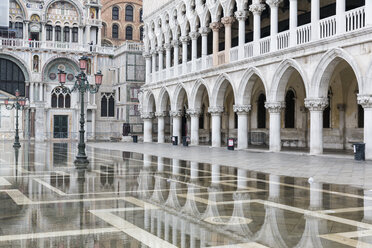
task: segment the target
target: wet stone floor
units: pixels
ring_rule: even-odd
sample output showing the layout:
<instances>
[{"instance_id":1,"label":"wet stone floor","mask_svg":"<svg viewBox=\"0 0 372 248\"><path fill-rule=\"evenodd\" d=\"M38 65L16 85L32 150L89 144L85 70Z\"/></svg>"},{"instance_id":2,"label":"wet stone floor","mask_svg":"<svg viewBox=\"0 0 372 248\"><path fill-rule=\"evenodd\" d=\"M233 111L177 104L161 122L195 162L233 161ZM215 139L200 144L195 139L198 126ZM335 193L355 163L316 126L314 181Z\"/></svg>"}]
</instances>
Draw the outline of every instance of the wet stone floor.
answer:
<instances>
[{"instance_id":1,"label":"wet stone floor","mask_svg":"<svg viewBox=\"0 0 372 248\"><path fill-rule=\"evenodd\" d=\"M83 247L102 248L131 247L276 247L372 247L372 195L370 191L347 186L313 182L309 183L307 178L284 177L234 168L233 162L229 167L216 164L198 163L185 160L180 160L137 153L114 151L88 147L87 153L91 162L86 170L76 169L73 162L76 154L76 144L47 143L43 144L33 144L23 143L19 150L15 150L10 143L0 143L0 247Z\"/></svg>"}]
</instances>

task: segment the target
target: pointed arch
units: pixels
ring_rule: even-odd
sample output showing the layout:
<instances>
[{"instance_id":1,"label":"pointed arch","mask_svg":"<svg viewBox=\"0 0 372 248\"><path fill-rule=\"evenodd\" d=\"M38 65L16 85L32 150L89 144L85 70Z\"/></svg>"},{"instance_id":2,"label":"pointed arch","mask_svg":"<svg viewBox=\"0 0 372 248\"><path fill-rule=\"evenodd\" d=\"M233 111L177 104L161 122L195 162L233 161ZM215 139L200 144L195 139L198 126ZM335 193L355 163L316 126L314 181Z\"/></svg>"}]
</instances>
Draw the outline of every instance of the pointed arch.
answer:
<instances>
[{"instance_id":1,"label":"pointed arch","mask_svg":"<svg viewBox=\"0 0 372 248\"><path fill-rule=\"evenodd\" d=\"M168 99L170 102L170 95L168 89L165 87L163 87L160 92L159 95L158 99L158 103L156 104L157 108L156 111L159 112L163 112L167 111L167 107Z\"/></svg>"},{"instance_id":2,"label":"pointed arch","mask_svg":"<svg viewBox=\"0 0 372 248\"><path fill-rule=\"evenodd\" d=\"M174 111L178 111L183 109L183 107L182 105L186 96L186 98L189 104L189 96L187 91L185 87L182 83L179 83L176 88L174 92L173 91L173 96L171 101L172 110Z\"/></svg>"},{"instance_id":3,"label":"pointed arch","mask_svg":"<svg viewBox=\"0 0 372 248\"><path fill-rule=\"evenodd\" d=\"M316 67L312 81L312 85L313 87L311 91L311 97L318 98L326 98L328 93L329 83L330 85L330 79L337 65L343 60L347 62L351 67L356 76L359 92L363 93L364 91L363 82L363 78L359 67L353 58L344 50L340 48L336 48L329 51L323 55L317 67Z\"/></svg>"},{"instance_id":4,"label":"pointed arch","mask_svg":"<svg viewBox=\"0 0 372 248\"><path fill-rule=\"evenodd\" d=\"M142 108L142 112L145 113L153 113L156 108L156 104L155 99L153 92L149 90L149 91L146 92L144 98L144 103Z\"/></svg>"},{"instance_id":5,"label":"pointed arch","mask_svg":"<svg viewBox=\"0 0 372 248\"><path fill-rule=\"evenodd\" d=\"M300 75L303 82L305 88L305 92L306 96L310 95L308 94L309 90L308 89L309 85L307 77L305 72L299 64L299 63L292 59L287 59L282 62L279 65L276 71L273 75L274 75L273 81L268 95L269 101L276 102L283 102L285 97L285 92L288 81L291 76L293 72L297 71Z\"/></svg>"},{"instance_id":6,"label":"pointed arch","mask_svg":"<svg viewBox=\"0 0 372 248\"><path fill-rule=\"evenodd\" d=\"M202 104L203 94L203 88L205 88L207 92L208 98L209 103L210 101L210 90L207 85L204 81L203 79L198 79L194 85L191 91L190 98L190 108L197 109L197 108L201 108Z\"/></svg>"},{"instance_id":7,"label":"pointed arch","mask_svg":"<svg viewBox=\"0 0 372 248\"><path fill-rule=\"evenodd\" d=\"M251 102L254 84L256 83L257 79L261 80L265 89L265 95L267 95L267 85L263 76L261 72L255 67L249 67L244 73L240 83L236 98L237 100L237 104L246 105L251 104Z\"/></svg>"},{"instance_id":8,"label":"pointed arch","mask_svg":"<svg viewBox=\"0 0 372 248\"><path fill-rule=\"evenodd\" d=\"M237 102L236 99L236 92L235 87L230 78L226 73L224 73L218 76L216 83L212 92L211 99L211 106L223 106L225 93L228 86L229 85L231 85L233 91L234 97L234 101Z\"/></svg>"}]
</instances>

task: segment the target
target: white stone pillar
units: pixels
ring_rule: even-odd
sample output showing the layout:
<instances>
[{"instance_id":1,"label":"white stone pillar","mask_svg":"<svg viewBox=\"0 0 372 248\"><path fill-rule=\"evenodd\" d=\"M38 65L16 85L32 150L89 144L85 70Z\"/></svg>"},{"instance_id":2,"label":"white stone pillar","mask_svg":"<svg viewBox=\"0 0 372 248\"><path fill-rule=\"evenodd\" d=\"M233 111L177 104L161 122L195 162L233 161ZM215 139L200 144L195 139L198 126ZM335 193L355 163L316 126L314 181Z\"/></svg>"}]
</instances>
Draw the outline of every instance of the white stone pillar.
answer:
<instances>
[{"instance_id":1,"label":"white stone pillar","mask_svg":"<svg viewBox=\"0 0 372 248\"><path fill-rule=\"evenodd\" d=\"M365 13L372 13L372 1L367 1L369 0L365 1ZM368 14L369 15L365 15L365 22L366 26L368 26L372 25L372 15Z\"/></svg>"},{"instance_id":2,"label":"white stone pillar","mask_svg":"<svg viewBox=\"0 0 372 248\"><path fill-rule=\"evenodd\" d=\"M42 83L40 83L39 86L39 101L41 101L42 103L43 99L43 88L44 84Z\"/></svg>"},{"instance_id":3,"label":"white stone pillar","mask_svg":"<svg viewBox=\"0 0 372 248\"><path fill-rule=\"evenodd\" d=\"M247 186L248 179L247 178L247 174L248 174L246 170L242 169L239 169L238 167L237 172L237 190L241 189L245 189Z\"/></svg>"},{"instance_id":4,"label":"white stone pillar","mask_svg":"<svg viewBox=\"0 0 372 248\"><path fill-rule=\"evenodd\" d=\"M346 20L345 16L346 6L346 0L336 0L336 33L338 34L342 34L346 32ZM370 1L372 0L368 0ZM369 12L368 14L370 14Z\"/></svg>"},{"instance_id":5,"label":"white stone pillar","mask_svg":"<svg viewBox=\"0 0 372 248\"><path fill-rule=\"evenodd\" d=\"M198 109L189 109L187 112L188 114L191 118L191 145L199 145L199 117L201 113L202 112Z\"/></svg>"},{"instance_id":6,"label":"white stone pillar","mask_svg":"<svg viewBox=\"0 0 372 248\"><path fill-rule=\"evenodd\" d=\"M156 118L157 116L158 122L158 143L164 143L165 141L165 132L164 134L165 128L165 118L166 114L163 112L159 112L161 113L155 113Z\"/></svg>"},{"instance_id":7,"label":"white stone pillar","mask_svg":"<svg viewBox=\"0 0 372 248\"><path fill-rule=\"evenodd\" d=\"M220 181L220 165L216 164L212 164L211 167L212 167L211 170L211 183L214 184L218 184Z\"/></svg>"},{"instance_id":8,"label":"white stone pillar","mask_svg":"<svg viewBox=\"0 0 372 248\"><path fill-rule=\"evenodd\" d=\"M98 41L97 39L97 45L100 46L101 46L101 42L102 38L101 35L102 37L102 27L99 27L98 30L98 36L97 34L98 38L97 37ZM71 41L71 36L70 39Z\"/></svg>"},{"instance_id":9,"label":"white stone pillar","mask_svg":"<svg viewBox=\"0 0 372 248\"><path fill-rule=\"evenodd\" d=\"M311 25L312 41L318 40L320 37L319 29L320 11L320 6L319 1L321 0L311 0Z\"/></svg>"},{"instance_id":10,"label":"white stone pillar","mask_svg":"<svg viewBox=\"0 0 372 248\"><path fill-rule=\"evenodd\" d=\"M55 37L56 39L55 32L55 26L52 26L52 41L55 42Z\"/></svg>"},{"instance_id":11,"label":"white stone pillar","mask_svg":"<svg viewBox=\"0 0 372 248\"><path fill-rule=\"evenodd\" d=\"M91 26L89 25L88 24L85 28L86 39L86 43L90 43L91 42L90 31Z\"/></svg>"},{"instance_id":12,"label":"white stone pillar","mask_svg":"<svg viewBox=\"0 0 372 248\"><path fill-rule=\"evenodd\" d=\"M217 66L218 65L218 61L219 43L219 30L222 26L222 23L218 22L214 22L210 24L210 28L212 29L213 33L213 66Z\"/></svg>"},{"instance_id":13,"label":"white stone pillar","mask_svg":"<svg viewBox=\"0 0 372 248\"><path fill-rule=\"evenodd\" d=\"M78 31L78 42L77 43L81 44L85 44L83 42L83 27L81 26L79 26ZM54 30L53 31L54 33Z\"/></svg>"},{"instance_id":14,"label":"white stone pillar","mask_svg":"<svg viewBox=\"0 0 372 248\"><path fill-rule=\"evenodd\" d=\"M179 38L182 44L182 73L185 74L187 73L187 57L188 49L187 44L188 46L189 37L187 36L183 36Z\"/></svg>"},{"instance_id":15,"label":"white stone pillar","mask_svg":"<svg viewBox=\"0 0 372 248\"><path fill-rule=\"evenodd\" d=\"M24 40L28 40L29 38L29 22L27 21L25 21L25 27L23 35L24 37L23 38Z\"/></svg>"},{"instance_id":16,"label":"white stone pillar","mask_svg":"<svg viewBox=\"0 0 372 248\"><path fill-rule=\"evenodd\" d=\"M197 52L198 47L197 46L197 41L199 36L200 36L199 32L192 32L189 34L192 41L192 71L194 71L198 69L197 67L196 69Z\"/></svg>"},{"instance_id":17,"label":"white stone pillar","mask_svg":"<svg viewBox=\"0 0 372 248\"><path fill-rule=\"evenodd\" d=\"M156 51L154 50L151 51L152 61L152 81L154 81L154 78L156 70Z\"/></svg>"},{"instance_id":18,"label":"white stone pillar","mask_svg":"<svg viewBox=\"0 0 372 248\"><path fill-rule=\"evenodd\" d=\"M229 63L230 61L231 40L231 28L232 24L235 20L235 18L233 17L225 17L221 19L221 22L224 24L225 28L225 63Z\"/></svg>"},{"instance_id":19,"label":"white stone pillar","mask_svg":"<svg viewBox=\"0 0 372 248\"><path fill-rule=\"evenodd\" d=\"M253 21L254 23L253 37L254 47L253 51L254 55L259 55L260 53L260 48L259 41L261 38L261 14L265 9L265 5L260 3L260 1L258 0L253 0L253 3L250 5L249 10L253 13L254 19Z\"/></svg>"},{"instance_id":20,"label":"white stone pillar","mask_svg":"<svg viewBox=\"0 0 372 248\"><path fill-rule=\"evenodd\" d=\"M247 18L248 14L248 12L244 11L237 11L236 13L235 11L235 16L239 23L239 49L238 58L241 59L243 59L245 55L244 49L245 41L245 31L246 27L245 22Z\"/></svg>"},{"instance_id":21,"label":"white stone pillar","mask_svg":"<svg viewBox=\"0 0 372 248\"><path fill-rule=\"evenodd\" d=\"M150 83L151 67L151 54L149 53L144 53L143 57L144 56L145 57L146 65L146 83Z\"/></svg>"},{"instance_id":22,"label":"white stone pillar","mask_svg":"<svg viewBox=\"0 0 372 248\"><path fill-rule=\"evenodd\" d=\"M312 210L319 210L322 208L323 204L323 190L322 186L324 186L320 183L319 183L314 182L310 183L310 204L309 209Z\"/></svg>"},{"instance_id":23,"label":"white stone pillar","mask_svg":"<svg viewBox=\"0 0 372 248\"><path fill-rule=\"evenodd\" d=\"M179 137L178 138L178 144L182 143L181 142L182 136L182 122L181 124L182 116L182 112L180 111L170 111L169 113L172 118L173 122L173 136Z\"/></svg>"},{"instance_id":24,"label":"white stone pillar","mask_svg":"<svg viewBox=\"0 0 372 248\"><path fill-rule=\"evenodd\" d=\"M306 108L308 108L310 112L310 154L315 155L324 153L323 152L323 111L326 107L328 104L328 99L326 98L315 98L313 99L305 99L305 104Z\"/></svg>"},{"instance_id":25,"label":"white stone pillar","mask_svg":"<svg viewBox=\"0 0 372 248\"><path fill-rule=\"evenodd\" d=\"M164 51L164 48L162 47L158 47L157 51L158 53L158 57L159 61L158 59L159 65L159 71L162 71L163 69L163 59L164 55L163 57L164 53L163 55Z\"/></svg>"},{"instance_id":26,"label":"white stone pillar","mask_svg":"<svg viewBox=\"0 0 372 248\"><path fill-rule=\"evenodd\" d=\"M44 21L42 24L42 36L41 41L44 43L46 40L46 26Z\"/></svg>"},{"instance_id":27,"label":"white stone pillar","mask_svg":"<svg viewBox=\"0 0 372 248\"><path fill-rule=\"evenodd\" d=\"M190 174L191 180L199 178L198 177L198 162L192 162L191 160L190 165Z\"/></svg>"},{"instance_id":28,"label":"white stone pillar","mask_svg":"<svg viewBox=\"0 0 372 248\"><path fill-rule=\"evenodd\" d=\"M299 0L290 0L290 39L290 46L292 46L292 47L297 45L297 32L298 18L297 14L298 10L298 5L297 1Z\"/></svg>"},{"instance_id":29,"label":"white stone pillar","mask_svg":"<svg viewBox=\"0 0 372 248\"><path fill-rule=\"evenodd\" d=\"M152 122L153 114L151 113L145 113L141 115L142 120L143 118L144 124L144 136L143 141L146 142L152 142Z\"/></svg>"},{"instance_id":30,"label":"white stone pillar","mask_svg":"<svg viewBox=\"0 0 372 248\"><path fill-rule=\"evenodd\" d=\"M237 137L238 145L238 149L244 149L248 148L248 130L249 116L249 112L251 109L251 105L234 105L234 112L236 112L238 116L238 133Z\"/></svg>"},{"instance_id":31,"label":"white stone pillar","mask_svg":"<svg viewBox=\"0 0 372 248\"><path fill-rule=\"evenodd\" d=\"M270 23L270 28L271 44L270 42L272 52L277 50L277 44L278 24L278 10L279 4L283 1L281 0L266 0L266 2L270 7L270 12L271 14L270 19L271 25Z\"/></svg>"},{"instance_id":32,"label":"white stone pillar","mask_svg":"<svg viewBox=\"0 0 372 248\"><path fill-rule=\"evenodd\" d=\"M211 30L207 27L203 27L199 29L199 31L202 37L202 65L203 69L207 68L207 63L208 45L208 34L210 31Z\"/></svg>"},{"instance_id":33,"label":"white stone pillar","mask_svg":"<svg viewBox=\"0 0 372 248\"><path fill-rule=\"evenodd\" d=\"M169 69L171 66L171 44L169 43L165 43L164 48L165 46L166 54L166 68L168 72L169 70Z\"/></svg>"},{"instance_id":34,"label":"white stone pillar","mask_svg":"<svg viewBox=\"0 0 372 248\"><path fill-rule=\"evenodd\" d=\"M366 144L365 151L365 156L367 160L371 160L372 158L372 128L371 130L370 125L372 122L372 95L358 95L358 104L360 104L364 109L364 143Z\"/></svg>"},{"instance_id":35,"label":"white stone pillar","mask_svg":"<svg viewBox=\"0 0 372 248\"><path fill-rule=\"evenodd\" d=\"M285 105L284 103L280 102L266 102L265 105L266 109L268 109L270 116L270 138L269 136L270 144L270 151L275 152L279 152L281 149L281 112Z\"/></svg>"},{"instance_id":36,"label":"white stone pillar","mask_svg":"<svg viewBox=\"0 0 372 248\"><path fill-rule=\"evenodd\" d=\"M212 117L212 147L221 147L221 116L223 112L223 107L209 107L209 109L208 110Z\"/></svg>"},{"instance_id":37,"label":"white stone pillar","mask_svg":"<svg viewBox=\"0 0 372 248\"><path fill-rule=\"evenodd\" d=\"M174 72L175 76L176 76L182 72L180 72L178 71L179 59L179 50L180 42L177 40L173 40L172 45L173 43L174 51Z\"/></svg>"},{"instance_id":38,"label":"white stone pillar","mask_svg":"<svg viewBox=\"0 0 372 248\"><path fill-rule=\"evenodd\" d=\"M67 42L71 43L72 41L72 28L69 28L69 41Z\"/></svg>"}]
</instances>

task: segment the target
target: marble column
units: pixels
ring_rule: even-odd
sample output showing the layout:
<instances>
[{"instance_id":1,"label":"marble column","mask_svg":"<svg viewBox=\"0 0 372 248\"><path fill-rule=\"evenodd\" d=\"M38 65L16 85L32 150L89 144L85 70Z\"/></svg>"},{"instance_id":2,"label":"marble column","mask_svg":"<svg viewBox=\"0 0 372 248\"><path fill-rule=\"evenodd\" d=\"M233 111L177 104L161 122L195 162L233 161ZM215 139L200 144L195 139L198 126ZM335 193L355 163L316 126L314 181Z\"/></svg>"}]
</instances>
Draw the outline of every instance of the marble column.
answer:
<instances>
[{"instance_id":1,"label":"marble column","mask_svg":"<svg viewBox=\"0 0 372 248\"><path fill-rule=\"evenodd\" d=\"M270 142L270 151L275 152L279 152L281 149L281 112L282 110L285 106L285 104L281 102L267 102L266 101L265 106L268 111L270 115L270 134L269 138Z\"/></svg>"},{"instance_id":2,"label":"marble column","mask_svg":"<svg viewBox=\"0 0 372 248\"><path fill-rule=\"evenodd\" d=\"M341 137L340 138L342 142L342 148L340 149L345 149L345 140L346 142L345 135L345 104L339 104L338 103L337 108L339 112L339 128Z\"/></svg>"},{"instance_id":3,"label":"marble column","mask_svg":"<svg viewBox=\"0 0 372 248\"><path fill-rule=\"evenodd\" d=\"M168 75L169 69L171 66L171 44L169 43L165 43L164 47L166 51L166 63L167 75L170 76Z\"/></svg>"},{"instance_id":4,"label":"marble column","mask_svg":"<svg viewBox=\"0 0 372 248\"><path fill-rule=\"evenodd\" d=\"M85 28L86 39L86 43L90 43L91 42L90 31L91 26L89 25L88 24Z\"/></svg>"},{"instance_id":5,"label":"marble column","mask_svg":"<svg viewBox=\"0 0 372 248\"><path fill-rule=\"evenodd\" d=\"M158 143L164 143L165 141L165 120L166 114L163 112L158 112L154 114L157 118L158 122Z\"/></svg>"},{"instance_id":6,"label":"marble column","mask_svg":"<svg viewBox=\"0 0 372 248\"><path fill-rule=\"evenodd\" d=\"M172 44L174 48L174 74L177 75L181 73L181 72L178 71L179 57L179 50L180 42L177 40L173 40Z\"/></svg>"},{"instance_id":7,"label":"marble column","mask_svg":"<svg viewBox=\"0 0 372 248\"><path fill-rule=\"evenodd\" d=\"M346 7L346 0L336 0L336 26L337 24L336 30L337 34L342 34L346 32L346 19L345 15Z\"/></svg>"},{"instance_id":8,"label":"marble column","mask_svg":"<svg viewBox=\"0 0 372 248\"><path fill-rule=\"evenodd\" d=\"M202 37L202 65L203 69L207 68L207 63L208 45L208 33L210 32L210 28L206 27L202 27L198 29Z\"/></svg>"},{"instance_id":9,"label":"marble column","mask_svg":"<svg viewBox=\"0 0 372 248\"><path fill-rule=\"evenodd\" d=\"M41 41L44 42L46 41L46 23L44 22L42 22L42 36Z\"/></svg>"},{"instance_id":10,"label":"marble column","mask_svg":"<svg viewBox=\"0 0 372 248\"><path fill-rule=\"evenodd\" d=\"M358 95L358 104L359 104L363 107L364 111L364 143L366 144L365 151L365 156L367 160L371 160L372 158L372 130L369 125L372 123L372 95Z\"/></svg>"},{"instance_id":11,"label":"marble column","mask_svg":"<svg viewBox=\"0 0 372 248\"><path fill-rule=\"evenodd\" d=\"M210 28L212 29L213 33L213 66L217 66L218 65L218 61L219 43L219 30L222 26L222 23L218 22L214 22L210 24Z\"/></svg>"},{"instance_id":12,"label":"marble column","mask_svg":"<svg viewBox=\"0 0 372 248\"><path fill-rule=\"evenodd\" d=\"M163 62L164 48L161 46L160 45L157 49L158 55L158 59L159 65L158 70L161 71L163 70Z\"/></svg>"},{"instance_id":13,"label":"marble column","mask_svg":"<svg viewBox=\"0 0 372 248\"><path fill-rule=\"evenodd\" d=\"M310 154L314 155L323 153L323 110L327 107L328 103L328 99L326 98L316 98L312 99L305 99L305 104L306 108L308 108L310 112Z\"/></svg>"},{"instance_id":14,"label":"marble column","mask_svg":"<svg viewBox=\"0 0 372 248\"><path fill-rule=\"evenodd\" d=\"M182 44L182 73L185 74L187 73L187 61L188 45L189 37L187 36L182 36L181 35L180 40Z\"/></svg>"},{"instance_id":15,"label":"marble column","mask_svg":"<svg viewBox=\"0 0 372 248\"><path fill-rule=\"evenodd\" d=\"M221 147L221 116L223 112L223 107L216 106L218 107L209 107L209 109L208 110L212 117L212 147Z\"/></svg>"},{"instance_id":16,"label":"marble column","mask_svg":"<svg viewBox=\"0 0 372 248\"><path fill-rule=\"evenodd\" d=\"M298 10L298 0L290 0L290 18L289 16L290 21L289 25L290 33L290 46L292 46L292 47L297 45L297 32L298 18L297 14Z\"/></svg>"},{"instance_id":17,"label":"marble column","mask_svg":"<svg viewBox=\"0 0 372 248\"><path fill-rule=\"evenodd\" d=\"M201 113L200 109L189 109L187 112L188 114L191 118L191 145L199 145L199 118Z\"/></svg>"},{"instance_id":18,"label":"marble column","mask_svg":"<svg viewBox=\"0 0 372 248\"><path fill-rule=\"evenodd\" d=\"M235 18L233 17L225 17L221 19L221 22L224 24L225 28L225 63L229 63L230 61L231 40L231 28L232 24L235 20Z\"/></svg>"},{"instance_id":19,"label":"marble column","mask_svg":"<svg viewBox=\"0 0 372 248\"><path fill-rule=\"evenodd\" d=\"M196 66L197 54L197 48L198 50L197 42L198 38L200 35L200 33L198 32L192 32L189 34L192 41L192 71L193 71L197 70Z\"/></svg>"},{"instance_id":20,"label":"marble column","mask_svg":"<svg viewBox=\"0 0 372 248\"><path fill-rule=\"evenodd\" d=\"M238 149L247 149L248 147L248 129L249 117L249 113L251 109L251 105L234 105L234 112L236 112L238 116L238 133L237 137L238 143Z\"/></svg>"},{"instance_id":21,"label":"marble column","mask_svg":"<svg viewBox=\"0 0 372 248\"><path fill-rule=\"evenodd\" d=\"M101 40L102 32L102 27L99 27L98 30L97 45L100 46L101 46L101 42L102 38ZM71 36L70 39L71 41Z\"/></svg>"},{"instance_id":22,"label":"marble column","mask_svg":"<svg viewBox=\"0 0 372 248\"><path fill-rule=\"evenodd\" d=\"M41 83L39 85L39 101L41 101L42 103L43 99L43 89L44 85L45 84Z\"/></svg>"},{"instance_id":23,"label":"marble column","mask_svg":"<svg viewBox=\"0 0 372 248\"><path fill-rule=\"evenodd\" d=\"M153 114L151 113L143 113L141 116L144 122L144 136L143 141L146 142L152 142L152 124Z\"/></svg>"},{"instance_id":24,"label":"marble column","mask_svg":"<svg viewBox=\"0 0 372 248\"><path fill-rule=\"evenodd\" d=\"M270 7L270 14L271 12L270 20L271 24L270 25L271 47L271 51L276 51L277 49L277 42L278 24L278 10L279 4L284 0L266 0L266 2Z\"/></svg>"},{"instance_id":25,"label":"marble column","mask_svg":"<svg viewBox=\"0 0 372 248\"><path fill-rule=\"evenodd\" d=\"M245 43L245 33L246 27L245 23L248 15L248 12L246 11L236 11L235 14L235 16L239 23L239 45L238 43L239 49L238 58L241 59L243 59L245 55L244 47Z\"/></svg>"},{"instance_id":26,"label":"marble column","mask_svg":"<svg viewBox=\"0 0 372 248\"><path fill-rule=\"evenodd\" d=\"M152 81L154 81L154 78L155 74L154 74L156 71L156 52L155 50L151 50L152 60Z\"/></svg>"},{"instance_id":27,"label":"marble column","mask_svg":"<svg viewBox=\"0 0 372 248\"><path fill-rule=\"evenodd\" d=\"M180 111L170 111L169 113L172 118L173 122L173 136L179 137L178 138L178 144L182 143L181 142L182 136L182 122L181 124L182 116L182 112Z\"/></svg>"},{"instance_id":28,"label":"marble column","mask_svg":"<svg viewBox=\"0 0 372 248\"><path fill-rule=\"evenodd\" d=\"M312 41L318 40L320 37L319 29L320 11L320 0L311 0L311 27Z\"/></svg>"},{"instance_id":29,"label":"marble column","mask_svg":"<svg viewBox=\"0 0 372 248\"><path fill-rule=\"evenodd\" d=\"M143 55L145 59L146 63L146 83L150 83L151 67L151 54L145 52Z\"/></svg>"},{"instance_id":30,"label":"marble column","mask_svg":"<svg viewBox=\"0 0 372 248\"><path fill-rule=\"evenodd\" d=\"M29 22L27 21L23 22L25 23L25 27L23 35L24 37L23 38L24 40L28 40L29 38Z\"/></svg>"},{"instance_id":31,"label":"marble column","mask_svg":"<svg viewBox=\"0 0 372 248\"><path fill-rule=\"evenodd\" d=\"M260 3L260 1L258 0L253 0L253 2L250 6L249 9L253 14L254 18L253 23L254 21L253 39L254 45L253 43L254 48L253 51L254 55L259 55L260 53L260 48L259 41L261 38L261 14L265 9L265 5Z\"/></svg>"},{"instance_id":32,"label":"marble column","mask_svg":"<svg viewBox=\"0 0 372 248\"><path fill-rule=\"evenodd\" d=\"M55 34L55 26L52 26L52 41L55 42L56 35Z\"/></svg>"}]
</instances>

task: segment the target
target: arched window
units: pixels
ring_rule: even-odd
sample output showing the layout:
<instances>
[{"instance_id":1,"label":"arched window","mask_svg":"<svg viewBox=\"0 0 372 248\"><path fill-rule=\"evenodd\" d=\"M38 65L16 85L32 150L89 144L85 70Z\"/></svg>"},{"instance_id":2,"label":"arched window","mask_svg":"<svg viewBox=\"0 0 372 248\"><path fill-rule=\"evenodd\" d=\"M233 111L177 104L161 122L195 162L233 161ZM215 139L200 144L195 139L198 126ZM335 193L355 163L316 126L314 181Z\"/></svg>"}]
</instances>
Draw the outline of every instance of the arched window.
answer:
<instances>
[{"instance_id":1,"label":"arched window","mask_svg":"<svg viewBox=\"0 0 372 248\"><path fill-rule=\"evenodd\" d=\"M260 94L258 98L257 105L257 128L266 128L266 110L265 106L266 98L264 94Z\"/></svg>"},{"instance_id":2,"label":"arched window","mask_svg":"<svg viewBox=\"0 0 372 248\"><path fill-rule=\"evenodd\" d=\"M14 95L17 88L20 92L20 96L25 96L25 78L24 74L18 65L11 61L6 59L0 58L0 90L4 91L10 94Z\"/></svg>"},{"instance_id":3,"label":"arched window","mask_svg":"<svg viewBox=\"0 0 372 248\"><path fill-rule=\"evenodd\" d=\"M141 8L140 10L140 16L139 14L140 18L140 22L143 22L143 12Z\"/></svg>"},{"instance_id":4,"label":"arched window","mask_svg":"<svg viewBox=\"0 0 372 248\"><path fill-rule=\"evenodd\" d=\"M144 29L142 25L140 28L140 40L143 41L143 35Z\"/></svg>"},{"instance_id":5,"label":"arched window","mask_svg":"<svg viewBox=\"0 0 372 248\"><path fill-rule=\"evenodd\" d=\"M64 108L64 105L65 103L63 94L59 94L58 99L58 108Z\"/></svg>"},{"instance_id":6,"label":"arched window","mask_svg":"<svg viewBox=\"0 0 372 248\"><path fill-rule=\"evenodd\" d=\"M131 5L127 5L125 11L125 20L128 21L133 21L133 7Z\"/></svg>"},{"instance_id":7,"label":"arched window","mask_svg":"<svg viewBox=\"0 0 372 248\"><path fill-rule=\"evenodd\" d=\"M78 42L78 28L76 27L75 26L72 30L72 42Z\"/></svg>"},{"instance_id":8,"label":"arched window","mask_svg":"<svg viewBox=\"0 0 372 248\"><path fill-rule=\"evenodd\" d=\"M53 27L50 25L46 25L46 40L48 41L52 41L53 37Z\"/></svg>"},{"instance_id":9,"label":"arched window","mask_svg":"<svg viewBox=\"0 0 372 248\"><path fill-rule=\"evenodd\" d=\"M68 27L64 27L63 30L63 37L64 37L63 41L65 42L69 42L70 40L70 28Z\"/></svg>"},{"instance_id":10,"label":"arched window","mask_svg":"<svg viewBox=\"0 0 372 248\"><path fill-rule=\"evenodd\" d=\"M295 128L295 95L293 91L294 90L288 90L286 96L285 101L286 105L285 112L285 128Z\"/></svg>"},{"instance_id":11,"label":"arched window","mask_svg":"<svg viewBox=\"0 0 372 248\"><path fill-rule=\"evenodd\" d=\"M101 96L101 117L114 117L115 115L115 97L114 93L102 93Z\"/></svg>"},{"instance_id":12,"label":"arched window","mask_svg":"<svg viewBox=\"0 0 372 248\"><path fill-rule=\"evenodd\" d=\"M55 29L55 41L61 41L61 27L60 26L56 26Z\"/></svg>"},{"instance_id":13,"label":"arched window","mask_svg":"<svg viewBox=\"0 0 372 248\"><path fill-rule=\"evenodd\" d=\"M332 92L330 89L328 92L328 106L324 109L323 114L323 128L331 128L331 98Z\"/></svg>"},{"instance_id":14,"label":"arched window","mask_svg":"<svg viewBox=\"0 0 372 248\"><path fill-rule=\"evenodd\" d=\"M106 95L103 95L101 99L101 117L105 117L109 116L107 114L107 99Z\"/></svg>"},{"instance_id":15,"label":"arched window","mask_svg":"<svg viewBox=\"0 0 372 248\"><path fill-rule=\"evenodd\" d=\"M114 117L115 112L114 109L115 109L114 107L115 103L113 95L111 95L109 99L109 103L108 110L109 110L108 115L110 117Z\"/></svg>"},{"instance_id":16,"label":"arched window","mask_svg":"<svg viewBox=\"0 0 372 248\"><path fill-rule=\"evenodd\" d=\"M65 108L70 108L71 106L71 98L69 94L68 93L65 97Z\"/></svg>"},{"instance_id":17,"label":"arched window","mask_svg":"<svg viewBox=\"0 0 372 248\"><path fill-rule=\"evenodd\" d=\"M119 36L119 28L117 24L114 24L112 27L112 38L113 38L117 39Z\"/></svg>"},{"instance_id":18,"label":"arched window","mask_svg":"<svg viewBox=\"0 0 372 248\"><path fill-rule=\"evenodd\" d=\"M362 106L360 105L358 105L358 128L364 128L364 110Z\"/></svg>"},{"instance_id":19,"label":"arched window","mask_svg":"<svg viewBox=\"0 0 372 248\"><path fill-rule=\"evenodd\" d=\"M127 26L126 29L126 40L133 40L133 28L131 26Z\"/></svg>"},{"instance_id":20,"label":"arched window","mask_svg":"<svg viewBox=\"0 0 372 248\"><path fill-rule=\"evenodd\" d=\"M71 97L67 90L61 87L55 87L51 93L51 107L54 108L70 108L71 104Z\"/></svg>"},{"instance_id":21,"label":"arched window","mask_svg":"<svg viewBox=\"0 0 372 248\"><path fill-rule=\"evenodd\" d=\"M54 93L53 92L51 99L51 107L53 108L57 108L57 95Z\"/></svg>"},{"instance_id":22,"label":"arched window","mask_svg":"<svg viewBox=\"0 0 372 248\"><path fill-rule=\"evenodd\" d=\"M115 20L119 20L119 8L117 7L113 7L112 10L112 19Z\"/></svg>"}]
</instances>

